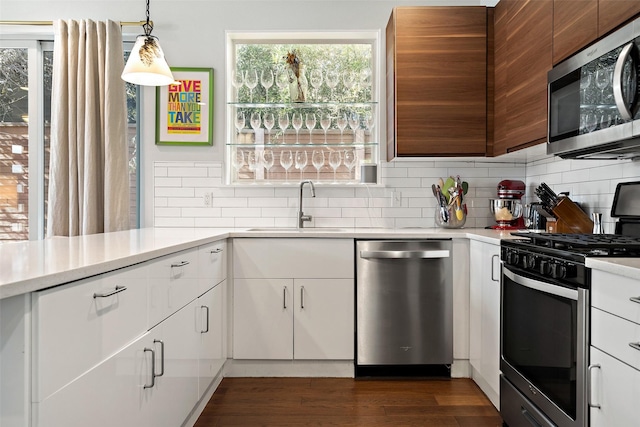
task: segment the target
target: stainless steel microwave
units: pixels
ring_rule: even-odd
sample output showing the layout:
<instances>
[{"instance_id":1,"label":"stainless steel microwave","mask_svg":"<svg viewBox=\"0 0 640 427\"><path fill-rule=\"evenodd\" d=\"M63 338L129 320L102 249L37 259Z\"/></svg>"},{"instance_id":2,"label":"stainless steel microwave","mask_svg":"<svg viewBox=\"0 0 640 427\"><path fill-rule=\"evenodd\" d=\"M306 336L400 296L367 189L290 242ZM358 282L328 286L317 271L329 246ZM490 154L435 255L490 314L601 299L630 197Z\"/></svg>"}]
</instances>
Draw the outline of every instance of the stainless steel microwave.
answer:
<instances>
[{"instance_id":1,"label":"stainless steel microwave","mask_svg":"<svg viewBox=\"0 0 640 427\"><path fill-rule=\"evenodd\" d=\"M559 64L548 73L548 134L547 153L557 155L563 158L628 159L640 158L640 43L640 19L637 19Z\"/></svg>"}]
</instances>

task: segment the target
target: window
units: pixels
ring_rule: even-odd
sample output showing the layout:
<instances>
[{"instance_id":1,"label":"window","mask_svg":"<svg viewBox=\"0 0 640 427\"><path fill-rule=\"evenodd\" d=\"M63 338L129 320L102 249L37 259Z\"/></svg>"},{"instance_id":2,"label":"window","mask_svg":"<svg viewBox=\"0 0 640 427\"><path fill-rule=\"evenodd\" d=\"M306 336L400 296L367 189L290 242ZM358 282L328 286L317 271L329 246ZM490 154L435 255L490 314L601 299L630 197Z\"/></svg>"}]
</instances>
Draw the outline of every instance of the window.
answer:
<instances>
[{"instance_id":1,"label":"window","mask_svg":"<svg viewBox=\"0 0 640 427\"><path fill-rule=\"evenodd\" d=\"M49 148L53 51L53 42L15 41L0 44L0 241L39 239L44 238L46 223L46 206L48 186ZM131 205L130 226L136 229L139 225L138 128L137 119L139 115L137 86L126 83L127 99L128 136L130 159L130 181ZM133 43L127 42L125 46L125 59Z\"/></svg>"},{"instance_id":2,"label":"window","mask_svg":"<svg viewBox=\"0 0 640 427\"><path fill-rule=\"evenodd\" d=\"M308 178L316 182L352 184L360 182L360 163L378 163L377 54L377 37L371 34L361 37L327 34L317 38L277 35L235 35L229 37L227 104L227 182L233 184L292 184Z\"/></svg>"}]
</instances>

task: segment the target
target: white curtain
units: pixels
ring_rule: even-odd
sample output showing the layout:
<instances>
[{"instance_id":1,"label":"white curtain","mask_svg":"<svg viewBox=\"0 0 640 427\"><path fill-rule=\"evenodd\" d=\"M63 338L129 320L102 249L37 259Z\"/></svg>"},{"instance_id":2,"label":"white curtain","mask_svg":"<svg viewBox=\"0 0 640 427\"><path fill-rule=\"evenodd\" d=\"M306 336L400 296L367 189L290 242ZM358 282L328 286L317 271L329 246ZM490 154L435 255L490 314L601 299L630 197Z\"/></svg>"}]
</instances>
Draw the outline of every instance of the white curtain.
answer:
<instances>
[{"instance_id":1,"label":"white curtain","mask_svg":"<svg viewBox=\"0 0 640 427\"><path fill-rule=\"evenodd\" d=\"M47 236L71 236L129 229L129 190L126 103L125 86L120 77L124 65L121 26L114 21L96 22L90 20L72 21L54 21L55 32L53 69L50 167L49 184Z\"/></svg>"}]
</instances>

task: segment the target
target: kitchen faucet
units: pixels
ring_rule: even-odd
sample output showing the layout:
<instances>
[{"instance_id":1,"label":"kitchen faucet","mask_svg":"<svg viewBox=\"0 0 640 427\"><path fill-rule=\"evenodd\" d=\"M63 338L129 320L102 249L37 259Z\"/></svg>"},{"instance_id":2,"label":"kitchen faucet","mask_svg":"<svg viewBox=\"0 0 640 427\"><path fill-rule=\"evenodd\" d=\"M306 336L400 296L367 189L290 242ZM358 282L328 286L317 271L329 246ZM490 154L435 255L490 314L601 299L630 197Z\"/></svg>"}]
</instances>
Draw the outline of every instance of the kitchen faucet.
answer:
<instances>
[{"instance_id":1,"label":"kitchen faucet","mask_svg":"<svg viewBox=\"0 0 640 427\"><path fill-rule=\"evenodd\" d=\"M315 186L311 180L306 180L301 182L300 181L299 190L299 196L298 207L299 207L297 215L298 220L297 225L298 230L304 228L304 222L313 220L311 215L304 215L303 208L303 190L304 184L310 184L311 196L315 198Z\"/></svg>"}]
</instances>

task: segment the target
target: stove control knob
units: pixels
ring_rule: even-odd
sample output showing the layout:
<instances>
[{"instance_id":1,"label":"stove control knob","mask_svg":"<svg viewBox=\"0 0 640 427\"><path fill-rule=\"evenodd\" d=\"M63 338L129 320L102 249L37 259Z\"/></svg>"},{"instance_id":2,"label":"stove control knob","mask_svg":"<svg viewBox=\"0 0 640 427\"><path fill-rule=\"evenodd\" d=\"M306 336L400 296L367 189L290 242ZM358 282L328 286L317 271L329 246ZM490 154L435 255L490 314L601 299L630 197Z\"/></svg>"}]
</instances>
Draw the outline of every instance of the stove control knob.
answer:
<instances>
[{"instance_id":1,"label":"stove control knob","mask_svg":"<svg viewBox=\"0 0 640 427\"><path fill-rule=\"evenodd\" d=\"M555 279L561 279L566 277L567 270L565 265L556 263L555 263L551 265L551 277Z\"/></svg>"},{"instance_id":2,"label":"stove control knob","mask_svg":"<svg viewBox=\"0 0 640 427\"><path fill-rule=\"evenodd\" d=\"M515 266L519 264L520 260L520 254L516 251L511 251L507 253L507 264Z\"/></svg>"},{"instance_id":3,"label":"stove control knob","mask_svg":"<svg viewBox=\"0 0 640 427\"><path fill-rule=\"evenodd\" d=\"M537 262L537 258L534 254L531 254L523 256L522 263L523 268L531 270L535 269Z\"/></svg>"},{"instance_id":4,"label":"stove control knob","mask_svg":"<svg viewBox=\"0 0 640 427\"><path fill-rule=\"evenodd\" d=\"M552 265L551 261L545 260L541 260L539 266L539 270L540 274L545 275L550 275L552 270Z\"/></svg>"}]
</instances>

